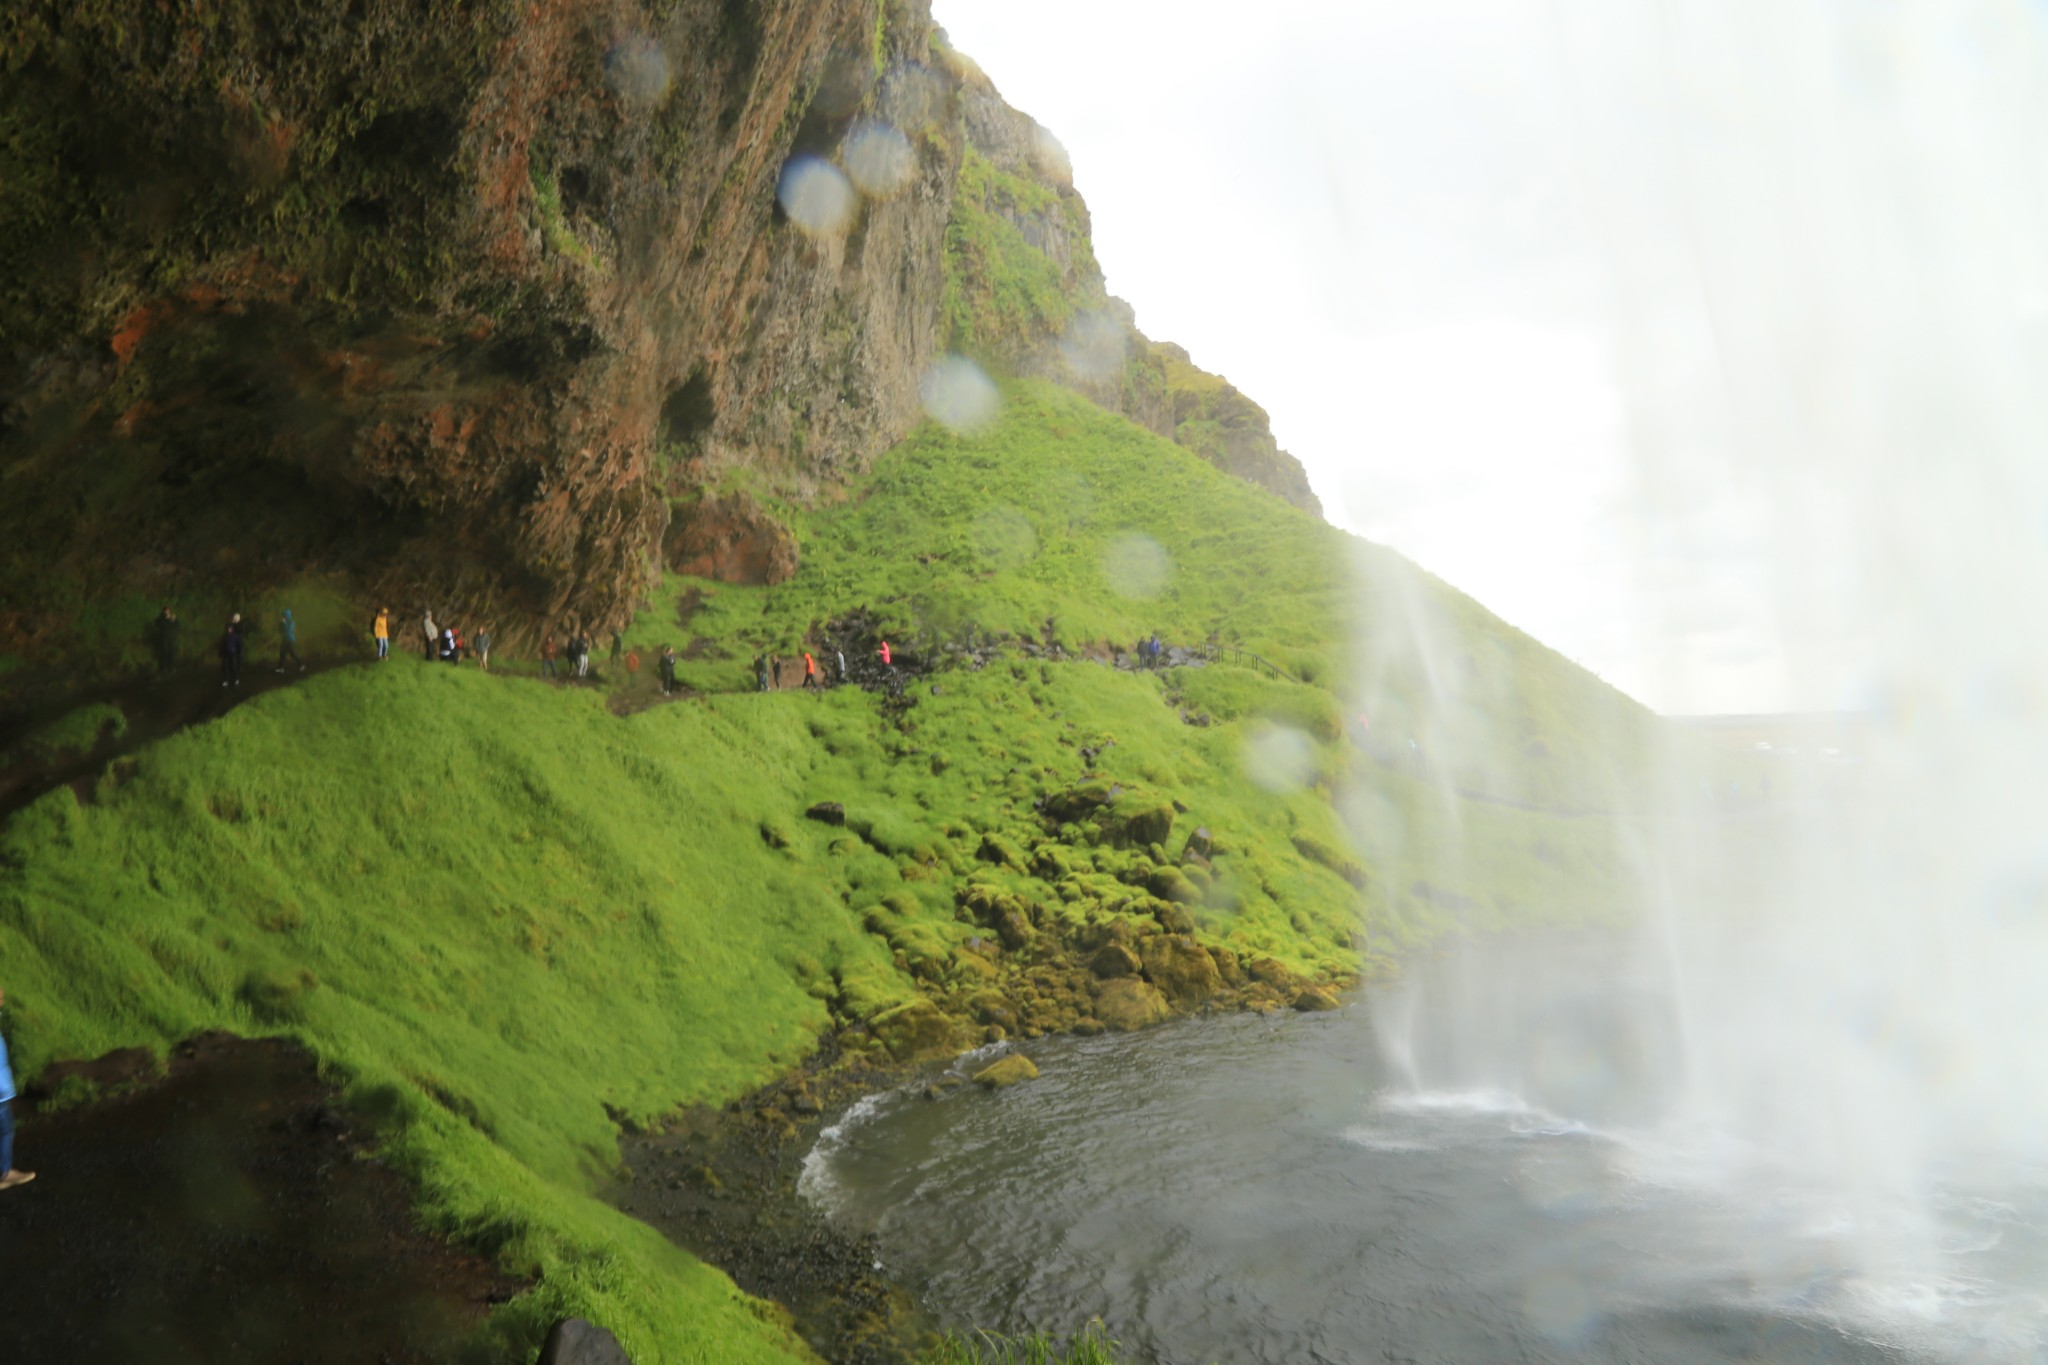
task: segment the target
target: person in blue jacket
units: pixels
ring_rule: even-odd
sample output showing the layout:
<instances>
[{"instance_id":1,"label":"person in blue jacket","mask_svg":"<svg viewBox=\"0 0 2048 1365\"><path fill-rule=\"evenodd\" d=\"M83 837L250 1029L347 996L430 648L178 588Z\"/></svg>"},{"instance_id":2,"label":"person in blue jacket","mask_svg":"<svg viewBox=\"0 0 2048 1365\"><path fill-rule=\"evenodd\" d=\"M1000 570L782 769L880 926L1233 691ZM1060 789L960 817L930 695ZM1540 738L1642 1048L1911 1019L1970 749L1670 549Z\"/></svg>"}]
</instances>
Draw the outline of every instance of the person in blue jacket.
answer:
<instances>
[{"instance_id":1,"label":"person in blue jacket","mask_svg":"<svg viewBox=\"0 0 2048 1365\"><path fill-rule=\"evenodd\" d=\"M287 660L297 663L301 672L306 671L305 663L299 653L296 642L296 622L291 609L285 608L282 612L279 625L280 637L280 649L278 663L275 672L284 673Z\"/></svg>"},{"instance_id":2,"label":"person in blue jacket","mask_svg":"<svg viewBox=\"0 0 2048 1365\"><path fill-rule=\"evenodd\" d=\"M13 1145L14 1131L11 1113L11 1102L16 1095L3 1033L0 1033L0 1191L31 1182L35 1177L33 1173L15 1169L13 1165ZM4 991L0 991L0 1007L5 1005Z\"/></svg>"}]
</instances>

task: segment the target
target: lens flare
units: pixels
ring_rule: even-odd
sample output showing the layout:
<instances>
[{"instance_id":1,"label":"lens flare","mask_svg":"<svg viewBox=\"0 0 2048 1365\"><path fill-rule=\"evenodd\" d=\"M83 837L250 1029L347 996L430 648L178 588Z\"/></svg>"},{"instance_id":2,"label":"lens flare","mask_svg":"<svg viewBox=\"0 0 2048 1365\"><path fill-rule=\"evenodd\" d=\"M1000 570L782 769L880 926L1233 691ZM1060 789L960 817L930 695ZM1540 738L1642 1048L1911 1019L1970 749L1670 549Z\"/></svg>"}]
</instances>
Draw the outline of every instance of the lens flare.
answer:
<instances>
[{"instance_id":1,"label":"lens flare","mask_svg":"<svg viewBox=\"0 0 2048 1365\"><path fill-rule=\"evenodd\" d=\"M777 199L787 217L805 232L815 236L840 236L848 227L859 203L853 186L838 168L822 158L806 154L792 158L784 167L778 182Z\"/></svg>"},{"instance_id":2,"label":"lens flare","mask_svg":"<svg viewBox=\"0 0 2048 1365\"><path fill-rule=\"evenodd\" d=\"M920 402L929 417L957 433L971 434L986 428L999 413L1001 399L997 387L974 361L958 355L950 355L938 360L926 371L919 385Z\"/></svg>"},{"instance_id":3,"label":"lens flare","mask_svg":"<svg viewBox=\"0 0 2048 1365\"><path fill-rule=\"evenodd\" d=\"M897 194L909 184L915 173L915 155L910 143L895 127L882 123L865 121L855 125L844 141L842 159L855 185L870 198L885 199Z\"/></svg>"},{"instance_id":4,"label":"lens flare","mask_svg":"<svg viewBox=\"0 0 2048 1365\"><path fill-rule=\"evenodd\" d=\"M1128 532L1113 540L1104 554L1103 567L1110 589L1122 597L1138 600L1147 600L1157 597L1167 585L1172 575L1172 562L1167 552L1153 537L1137 532Z\"/></svg>"}]
</instances>

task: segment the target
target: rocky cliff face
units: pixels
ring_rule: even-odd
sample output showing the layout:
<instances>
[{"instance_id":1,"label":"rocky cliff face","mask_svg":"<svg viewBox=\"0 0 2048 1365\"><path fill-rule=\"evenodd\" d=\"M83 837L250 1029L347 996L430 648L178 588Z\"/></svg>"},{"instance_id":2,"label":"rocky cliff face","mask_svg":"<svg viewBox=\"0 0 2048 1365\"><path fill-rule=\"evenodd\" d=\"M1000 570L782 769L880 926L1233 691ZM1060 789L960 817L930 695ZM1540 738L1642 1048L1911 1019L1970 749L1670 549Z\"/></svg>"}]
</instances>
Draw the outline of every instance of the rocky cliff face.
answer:
<instances>
[{"instance_id":1,"label":"rocky cliff face","mask_svg":"<svg viewBox=\"0 0 2048 1365\"><path fill-rule=\"evenodd\" d=\"M787 571L788 552L718 554L721 525L773 541L753 503L704 494L740 480L800 501L855 470L919 420L918 378L951 345L1000 369L1049 374L1306 507L1314 500L1253 405L1140 334L1106 293L1056 146L943 44L922 0L260 0L169 7L146 0L27 0L0 17L0 562L13 589L0 654L42 637L96 595L169 592L193 577L236 587L329 567L404 606L443 602L532 622L619 621L658 575L662 552L746 573Z\"/></svg>"}]
</instances>

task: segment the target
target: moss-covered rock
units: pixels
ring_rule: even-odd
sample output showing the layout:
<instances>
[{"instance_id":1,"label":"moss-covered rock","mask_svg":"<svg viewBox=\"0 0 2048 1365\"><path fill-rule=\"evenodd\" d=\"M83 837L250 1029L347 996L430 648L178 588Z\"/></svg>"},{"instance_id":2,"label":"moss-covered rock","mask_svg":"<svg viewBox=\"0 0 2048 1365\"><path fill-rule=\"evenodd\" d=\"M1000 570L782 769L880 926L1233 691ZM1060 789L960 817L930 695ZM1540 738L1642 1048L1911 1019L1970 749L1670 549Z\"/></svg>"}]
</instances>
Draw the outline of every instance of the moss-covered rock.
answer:
<instances>
[{"instance_id":1,"label":"moss-covered rock","mask_svg":"<svg viewBox=\"0 0 2048 1365\"><path fill-rule=\"evenodd\" d=\"M897 1062L906 1063L933 1060L957 1054L966 1046L966 1035L961 1025L928 999L920 997L884 1012L871 1021L871 1028Z\"/></svg>"},{"instance_id":2,"label":"moss-covered rock","mask_svg":"<svg viewBox=\"0 0 2048 1365\"><path fill-rule=\"evenodd\" d=\"M1189 937L1181 935L1160 935L1140 939L1137 952L1146 977L1173 1006L1185 1010L1199 1006L1221 989L1222 982L1214 960L1208 950Z\"/></svg>"},{"instance_id":3,"label":"moss-covered rock","mask_svg":"<svg viewBox=\"0 0 2048 1365\"><path fill-rule=\"evenodd\" d=\"M1293 1009L1303 1012L1321 1012L1339 1009L1341 1004L1332 993L1324 988L1312 986L1304 988L1297 993L1292 1003Z\"/></svg>"},{"instance_id":4,"label":"moss-covered rock","mask_svg":"<svg viewBox=\"0 0 2048 1365\"><path fill-rule=\"evenodd\" d=\"M1121 824L1121 835L1126 843L1140 847L1163 845L1170 836L1175 818L1175 812L1170 802L1158 801L1139 806L1124 813Z\"/></svg>"},{"instance_id":5,"label":"moss-covered rock","mask_svg":"<svg viewBox=\"0 0 2048 1365\"><path fill-rule=\"evenodd\" d=\"M1178 868L1171 866L1162 866L1155 869L1146 879L1146 887L1153 895L1170 902L1181 905L1198 904L1202 898L1201 890Z\"/></svg>"},{"instance_id":6,"label":"moss-covered rock","mask_svg":"<svg viewBox=\"0 0 2048 1365\"><path fill-rule=\"evenodd\" d=\"M1011 1053L971 1076L973 1082L991 1090L1005 1088L1018 1083L1035 1079L1040 1075L1039 1070L1029 1058L1019 1054Z\"/></svg>"},{"instance_id":7,"label":"moss-covered rock","mask_svg":"<svg viewBox=\"0 0 2048 1365\"><path fill-rule=\"evenodd\" d=\"M1111 1031L1132 1031L1149 1027L1172 1017L1172 1009L1159 989L1140 979L1125 977L1102 981L1096 989L1093 1016Z\"/></svg>"},{"instance_id":8,"label":"moss-covered rock","mask_svg":"<svg viewBox=\"0 0 2048 1365\"><path fill-rule=\"evenodd\" d=\"M1089 969L1096 977L1107 979L1137 976L1143 971L1139 956L1123 943L1107 941L1088 960Z\"/></svg>"}]
</instances>

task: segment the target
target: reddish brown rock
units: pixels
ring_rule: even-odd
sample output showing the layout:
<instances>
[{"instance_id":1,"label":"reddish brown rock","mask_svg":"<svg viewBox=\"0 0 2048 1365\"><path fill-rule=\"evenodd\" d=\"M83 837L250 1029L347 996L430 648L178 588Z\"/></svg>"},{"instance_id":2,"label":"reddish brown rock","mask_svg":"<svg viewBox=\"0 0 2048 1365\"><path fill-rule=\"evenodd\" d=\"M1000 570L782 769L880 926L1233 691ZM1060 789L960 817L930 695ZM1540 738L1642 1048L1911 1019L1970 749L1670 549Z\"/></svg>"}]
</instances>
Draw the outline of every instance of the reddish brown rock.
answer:
<instances>
[{"instance_id":1,"label":"reddish brown rock","mask_svg":"<svg viewBox=\"0 0 2048 1365\"><path fill-rule=\"evenodd\" d=\"M675 514L663 539L664 559L674 572L739 584L772 585L792 579L799 565L799 550L793 535L745 493L727 495L706 494L690 512Z\"/></svg>"}]
</instances>

